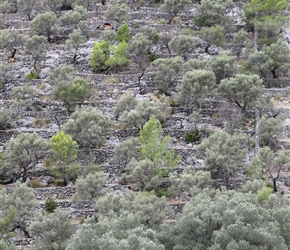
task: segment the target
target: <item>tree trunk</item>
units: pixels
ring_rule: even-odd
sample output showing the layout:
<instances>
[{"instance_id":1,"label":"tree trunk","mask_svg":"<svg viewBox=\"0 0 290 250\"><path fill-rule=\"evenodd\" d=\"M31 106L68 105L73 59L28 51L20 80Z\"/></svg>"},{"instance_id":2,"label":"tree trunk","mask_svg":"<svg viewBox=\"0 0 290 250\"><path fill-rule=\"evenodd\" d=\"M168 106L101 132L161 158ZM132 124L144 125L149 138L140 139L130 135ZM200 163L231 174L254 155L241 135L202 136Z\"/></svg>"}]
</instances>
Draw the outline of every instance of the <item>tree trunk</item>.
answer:
<instances>
[{"instance_id":1,"label":"tree trunk","mask_svg":"<svg viewBox=\"0 0 290 250\"><path fill-rule=\"evenodd\" d=\"M22 182L21 180L22 183L26 182L27 178L27 168L24 167L23 169L22 178Z\"/></svg>"},{"instance_id":2,"label":"tree trunk","mask_svg":"<svg viewBox=\"0 0 290 250\"><path fill-rule=\"evenodd\" d=\"M209 51L209 49L211 45L211 44L205 47L205 52L210 55L211 55Z\"/></svg>"},{"instance_id":3,"label":"tree trunk","mask_svg":"<svg viewBox=\"0 0 290 250\"><path fill-rule=\"evenodd\" d=\"M170 19L168 22L168 24L171 24L172 21L177 14L178 13L174 13L174 14Z\"/></svg>"},{"instance_id":4,"label":"tree trunk","mask_svg":"<svg viewBox=\"0 0 290 250\"><path fill-rule=\"evenodd\" d=\"M272 178L273 186L273 190L274 192L278 192L277 189L277 179L279 178L279 174L276 178Z\"/></svg>"},{"instance_id":5,"label":"tree trunk","mask_svg":"<svg viewBox=\"0 0 290 250\"><path fill-rule=\"evenodd\" d=\"M32 237L30 235L26 228L26 226L22 223L24 222L18 222L16 225L16 223L14 224L12 230L10 231L16 231L14 230L19 229L24 233L25 237L30 238Z\"/></svg>"},{"instance_id":6,"label":"tree trunk","mask_svg":"<svg viewBox=\"0 0 290 250\"><path fill-rule=\"evenodd\" d=\"M271 71L272 73L273 78L278 78L278 75L276 73L276 68Z\"/></svg>"}]
</instances>

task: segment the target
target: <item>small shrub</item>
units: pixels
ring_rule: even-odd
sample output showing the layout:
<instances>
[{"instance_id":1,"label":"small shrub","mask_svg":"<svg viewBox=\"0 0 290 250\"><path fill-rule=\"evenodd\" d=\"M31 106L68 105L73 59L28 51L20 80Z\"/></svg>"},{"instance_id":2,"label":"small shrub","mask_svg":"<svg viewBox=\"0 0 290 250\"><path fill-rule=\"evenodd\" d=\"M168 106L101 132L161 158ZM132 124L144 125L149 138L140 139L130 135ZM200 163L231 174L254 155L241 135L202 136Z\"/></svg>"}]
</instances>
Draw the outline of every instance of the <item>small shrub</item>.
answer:
<instances>
[{"instance_id":1,"label":"small shrub","mask_svg":"<svg viewBox=\"0 0 290 250\"><path fill-rule=\"evenodd\" d=\"M169 197L169 195L168 188L162 187L159 188L155 190L156 196L160 197L165 196L165 197Z\"/></svg>"},{"instance_id":2,"label":"small shrub","mask_svg":"<svg viewBox=\"0 0 290 250\"><path fill-rule=\"evenodd\" d=\"M133 26L133 28L139 28L139 26L140 28L139 23L135 22Z\"/></svg>"},{"instance_id":3,"label":"small shrub","mask_svg":"<svg viewBox=\"0 0 290 250\"><path fill-rule=\"evenodd\" d=\"M38 89L42 91L46 88L46 85L43 81L38 87Z\"/></svg>"},{"instance_id":4,"label":"small shrub","mask_svg":"<svg viewBox=\"0 0 290 250\"><path fill-rule=\"evenodd\" d=\"M174 17L171 22L171 24L176 25L180 25L182 20L181 19L180 17Z\"/></svg>"},{"instance_id":5,"label":"small shrub","mask_svg":"<svg viewBox=\"0 0 290 250\"><path fill-rule=\"evenodd\" d=\"M274 95L273 98L275 100L279 101L283 101L284 98L283 97L280 93L278 93Z\"/></svg>"},{"instance_id":6,"label":"small shrub","mask_svg":"<svg viewBox=\"0 0 290 250\"><path fill-rule=\"evenodd\" d=\"M37 111L42 111L42 107L38 105L35 107L36 112Z\"/></svg>"},{"instance_id":7,"label":"small shrub","mask_svg":"<svg viewBox=\"0 0 290 250\"><path fill-rule=\"evenodd\" d=\"M106 83L109 84L118 84L120 82L118 78L114 77L110 77L107 81Z\"/></svg>"},{"instance_id":8,"label":"small shrub","mask_svg":"<svg viewBox=\"0 0 290 250\"><path fill-rule=\"evenodd\" d=\"M39 77L35 72L31 70L29 74L25 76L25 79L39 79Z\"/></svg>"},{"instance_id":9,"label":"small shrub","mask_svg":"<svg viewBox=\"0 0 290 250\"><path fill-rule=\"evenodd\" d=\"M170 99L169 98L169 103L170 107L178 107L178 104L174 98Z\"/></svg>"},{"instance_id":10,"label":"small shrub","mask_svg":"<svg viewBox=\"0 0 290 250\"><path fill-rule=\"evenodd\" d=\"M45 202L45 211L48 213L53 213L54 211L57 207L57 202L51 197L53 196L48 196Z\"/></svg>"},{"instance_id":11,"label":"small shrub","mask_svg":"<svg viewBox=\"0 0 290 250\"><path fill-rule=\"evenodd\" d=\"M199 140L199 136L197 131L195 130L190 130L192 131L187 131L185 134L185 142L188 143L197 142L195 141Z\"/></svg>"},{"instance_id":12,"label":"small shrub","mask_svg":"<svg viewBox=\"0 0 290 250\"><path fill-rule=\"evenodd\" d=\"M47 167L48 168L53 166L53 162L52 159L46 158L43 163L44 167Z\"/></svg>"},{"instance_id":13,"label":"small shrub","mask_svg":"<svg viewBox=\"0 0 290 250\"><path fill-rule=\"evenodd\" d=\"M155 53L151 53L149 56L149 61L152 62L157 59L158 59L158 57Z\"/></svg>"},{"instance_id":14,"label":"small shrub","mask_svg":"<svg viewBox=\"0 0 290 250\"><path fill-rule=\"evenodd\" d=\"M42 188L43 186L42 185L38 180L34 179L35 180L31 180L28 184L29 187L34 188Z\"/></svg>"},{"instance_id":15,"label":"small shrub","mask_svg":"<svg viewBox=\"0 0 290 250\"><path fill-rule=\"evenodd\" d=\"M80 225L84 223L85 219L85 217L81 217L79 218L78 218L76 223Z\"/></svg>"},{"instance_id":16,"label":"small shrub","mask_svg":"<svg viewBox=\"0 0 290 250\"><path fill-rule=\"evenodd\" d=\"M51 122L50 118L48 117L46 117L42 119L42 126L45 128L49 127L48 126Z\"/></svg>"},{"instance_id":17,"label":"small shrub","mask_svg":"<svg viewBox=\"0 0 290 250\"><path fill-rule=\"evenodd\" d=\"M34 122L33 123L33 127L34 127L38 128L42 126L42 120L38 118L35 118Z\"/></svg>"}]
</instances>

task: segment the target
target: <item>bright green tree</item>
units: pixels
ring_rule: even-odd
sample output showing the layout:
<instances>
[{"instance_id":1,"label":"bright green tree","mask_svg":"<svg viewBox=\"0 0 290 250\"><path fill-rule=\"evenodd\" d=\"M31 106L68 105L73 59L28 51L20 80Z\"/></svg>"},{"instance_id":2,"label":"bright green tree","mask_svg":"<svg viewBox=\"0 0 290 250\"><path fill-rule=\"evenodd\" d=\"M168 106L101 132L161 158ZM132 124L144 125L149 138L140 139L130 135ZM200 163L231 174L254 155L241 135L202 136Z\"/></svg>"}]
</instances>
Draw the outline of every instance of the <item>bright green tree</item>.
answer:
<instances>
[{"instance_id":1,"label":"bright green tree","mask_svg":"<svg viewBox=\"0 0 290 250\"><path fill-rule=\"evenodd\" d=\"M74 164L77 158L77 144L70 135L67 135L62 131L55 135L51 137L51 158L53 162L53 165L50 170L53 175L58 179L63 180L64 184L68 183L69 179L76 176L78 170L78 166Z\"/></svg>"},{"instance_id":2,"label":"bright green tree","mask_svg":"<svg viewBox=\"0 0 290 250\"><path fill-rule=\"evenodd\" d=\"M131 61L129 58L129 51L128 43L124 41L122 41L117 45L112 48L112 54L105 63L106 65L117 69L121 69L131 63Z\"/></svg>"},{"instance_id":3,"label":"bright green tree","mask_svg":"<svg viewBox=\"0 0 290 250\"><path fill-rule=\"evenodd\" d=\"M106 41L102 40L99 42L95 42L94 45L92 54L89 59L89 64L95 72L98 72L103 71L107 69L106 61L109 59L110 53L110 44Z\"/></svg>"},{"instance_id":4,"label":"bright green tree","mask_svg":"<svg viewBox=\"0 0 290 250\"><path fill-rule=\"evenodd\" d=\"M126 41L124 42L128 43L130 39L130 37L129 28L127 24L126 23L124 24L118 29L116 38L115 39L120 42Z\"/></svg>"},{"instance_id":5,"label":"bright green tree","mask_svg":"<svg viewBox=\"0 0 290 250\"><path fill-rule=\"evenodd\" d=\"M143 127L140 132L139 140L140 142L140 160L137 161L134 157L128 164L125 169L126 173L124 176L124 178L137 184L139 190L154 190L158 191L163 181L163 177L172 171L173 167L176 166L180 158L175 156L174 151L168 148L171 140L170 136L162 136L163 131L160 123L155 117L151 116L147 123Z\"/></svg>"},{"instance_id":6,"label":"bright green tree","mask_svg":"<svg viewBox=\"0 0 290 250\"><path fill-rule=\"evenodd\" d=\"M170 136L163 137L162 133L163 133L162 127L159 121L153 116L151 116L147 123L143 127L140 132L139 139L141 143L140 151L141 155L141 158L150 160L157 165L170 169L176 165L179 159L179 158L174 156L174 151L168 149L171 140Z\"/></svg>"}]
</instances>

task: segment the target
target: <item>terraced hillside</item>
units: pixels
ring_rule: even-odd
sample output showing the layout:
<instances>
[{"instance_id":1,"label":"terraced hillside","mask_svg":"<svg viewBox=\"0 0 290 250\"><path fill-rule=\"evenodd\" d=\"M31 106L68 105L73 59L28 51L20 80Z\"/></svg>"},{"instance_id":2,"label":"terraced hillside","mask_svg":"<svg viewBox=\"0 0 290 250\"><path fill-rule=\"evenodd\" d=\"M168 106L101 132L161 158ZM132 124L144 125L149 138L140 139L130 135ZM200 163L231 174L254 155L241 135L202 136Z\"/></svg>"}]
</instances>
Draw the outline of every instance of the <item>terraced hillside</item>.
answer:
<instances>
[{"instance_id":1,"label":"terraced hillside","mask_svg":"<svg viewBox=\"0 0 290 250\"><path fill-rule=\"evenodd\" d=\"M261 214L260 223L253 223L254 230L265 229L270 236L261 236L260 245L248 236L238 239L231 235L239 248L244 240L250 246L258 245L262 249L288 249L290 222L283 224L272 210L283 211L289 207L289 100L289 72L290 54L287 24L288 11L286 1L274 1L278 5L251 1L155 1L115 1L108 2L70 0L58 1L6 1L0 2L0 90L1 109L0 118L0 182L3 189L0 193L3 203L0 207L0 249L13 249L188 249L194 245L198 249L246 249L231 247L232 242L221 242L218 233L232 230L227 225L237 225L237 218L225 223L229 211L239 214L240 207L253 205L252 215L259 210ZM60 209L48 214L47 202L51 196ZM201 213L207 209L219 218L214 226L211 215ZM195 230L186 224L186 212ZM197 234L198 226L203 227L204 232ZM276 230L269 230L271 221Z\"/></svg>"}]
</instances>

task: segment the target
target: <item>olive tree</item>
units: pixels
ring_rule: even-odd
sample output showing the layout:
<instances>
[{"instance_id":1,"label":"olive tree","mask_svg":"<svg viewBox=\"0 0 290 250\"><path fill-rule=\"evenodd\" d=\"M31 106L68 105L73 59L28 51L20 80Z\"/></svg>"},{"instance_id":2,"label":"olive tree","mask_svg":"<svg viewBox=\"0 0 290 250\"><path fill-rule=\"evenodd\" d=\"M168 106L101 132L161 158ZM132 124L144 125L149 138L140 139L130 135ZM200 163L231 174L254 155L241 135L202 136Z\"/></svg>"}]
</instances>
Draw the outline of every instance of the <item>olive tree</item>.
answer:
<instances>
[{"instance_id":1,"label":"olive tree","mask_svg":"<svg viewBox=\"0 0 290 250\"><path fill-rule=\"evenodd\" d=\"M163 4L160 7L161 9L170 14L170 19L168 22L169 25L172 21L174 17L176 17L177 14L182 12L191 2L190 0L165 0Z\"/></svg>"},{"instance_id":2,"label":"olive tree","mask_svg":"<svg viewBox=\"0 0 290 250\"><path fill-rule=\"evenodd\" d=\"M10 54L9 58L13 59L15 56L18 50L23 46L24 40L23 35L21 35L18 31L14 30L10 30L4 29L5 30L0 30L0 48L8 50Z\"/></svg>"},{"instance_id":3,"label":"olive tree","mask_svg":"<svg viewBox=\"0 0 290 250\"><path fill-rule=\"evenodd\" d=\"M153 42L148 36L140 32L138 32L132 39L129 45L130 58L131 58L133 62L137 65L138 69L138 70L142 71L138 77L139 90L141 91L141 80L144 75L147 68L150 64L152 60L151 59L150 55L152 54Z\"/></svg>"},{"instance_id":4,"label":"olive tree","mask_svg":"<svg viewBox=\"0 0 290 250\"><path fill-rule=\"evenodd\" d=\"M39 78L40 70L41 72L41 68L40 66L41 62L45 56L49 46L44 36L41 36L35 35L30 38L27 39L25 45L25 53L31 56L33 60L33 66L34 72Z\"/></svg>"},{"instance_id":5,"label":"olive tree","mask_svg":"<svg viewBox=\"0 0 290 250\"><path fill-rule=\"evenodd\" d=\"M217 26L206 27L202 27L199 32L199 37L204 41L205 45L205 49L204 49L206 53L211 54L209 50L212 45L216 45L215 46L224 48L226 46L226 42L224 34L224 30L222 26L221 26L215 25Z\"/></svg>"},{"instance_id":6,"label":"olive tree","mask_svg":"<svg viewBox=\"0 0 290 250\"><path fill-rule=\"evenodd\" d=\"M242 111L244 113L246 112L247 108L254 107L257 103L263 92L262 81L259 76L255 75L249 75L237 74L237 76L222 80L218 87L218 91L220 95L224 97L231 102L236 104Z\"/></svg>"},{"instance_id":7,"label":"olive tree","mask_svg":"<svg viewBox=\"0 0 290 250\"><path fill-rule=\"evenodd\" d=\"M282 120L279 118L268 117L267 115L263 115L260 120L259 122L258 129L260 136L260 142L261 146L268 146L273 149L275 149L277 145L278 141L279 136L280 137L284 127Z\"/></svg>"},{"instance_id":8,"label":"olive tree","mask_svg":"<svg viewBox=\"0 0 290 250\"><path fill-rule=\"evenodd\" d=\"M1 108L0 111L0 130L4 130L12 128L14 128L16 124L15 124L13 120L11 111L8 109Z\"/></svg>"},{"instance_id":9,"label":"olive tree","mask_svg":"<svg viewBox=\"0 0 290 250\"><path fill-rule=\"evenodd\" d=\"M65 85L57 84L57 85L53 87L53 97L55 100L59 100L63 102L68 112L71 113L75 110L76 106L83 104L85 100L89 97L90 93L90 89L89 86L83 78L77 77L71 82Z\"/></svg>"},{"instance_id":10,"label":"olive tree","mask_svg":"<svg viewBox=\"0 0 290 250\"><path fill-rule=\"evenodd\" d=\"M100 110L94 107L77 107L70 117L66 124L63 125L62 130L67 134L71 135L72 137L78 144L82 148L89 149L101 147L105 144L106 140L112 129L113 124L110 118L102 113Z\"/></svg>"},{"instance_id":11,"label":"olive tree","mask_svg":"<svg viewBox=\"0 0 290 250\"><path fill-rule=\"evenodd\" d=\"M97 198L104 194L104 191L106 182L107 182L103 172L98 172L94 173L89 173L87 176L83 177L79 177L76 182L77 191L73 196L73 198L72 198L74 202L78 202L84 200L92 200Z\"/></svg>"},{"instance_id":12,"label":"olive tree","mask_svg":"<svg viewBox=\"0 0 290 250\"><path fill-rule=\"evenodd\" d=\"M57 17L55 13L51 12L45 12L47 13L38 14L30 23L30 32L34 35L41 35L46 36L48 43L52 42L51 41L51 36L54 30L55 30L55 26L57 22Z\"/></svg>"},{"instance_id":13,"label":"olive tree","mask_svg":"<svg viewBox=\"0 0 290 250\"><path fill-rule=\"evenodd\" d=\"M77 53L78 50L80 45L86 42L87 39L82 35L82 31L78 29L75 29L69 36L67 40L65 41L66 45L66 48L74 51L72 63L76 63Z\"/></svg>"},{"instance_id":14,"label":"olive tree","mask_svg":"<svg viewBox=\"0 0 290 250\"><path fill-rule=\"evenodd\" d=\"M264 46L261 50L251 54L245 62L245 69L252 72L252 73L257 74L264 78L265 78L271 75L273 78L277 78L281 76L287 75L288 71L287 65L290 61L290 50L286 42L280 39L275 43L274 43L269 46Z\"/></svg>"},{"instance_id":15,"label":"olive tree","mask_svg":"<svg viewBox=\"0 0 290 250\"><path fill-rule=\"evenodd\" d=\"M216 83L216 79L214 73L210 71L206 70L193 70L186 73L183 77L181 83L177 86L178 92L178 97L179 103L184 105L192 111L194 108L201 109L203 101L206 95L214 90Z\"/></svg>"},{"instance_id":16,"label":"olive tree","mask_svg":"<svg viewBox=\"0 0 290 250\"><path fill-rule=\"evenodd\" d=\"M177 81L180 77L182 68L182 65L183 61L181 57L176 57L172 58L161 58L156 60L152 62L152 66L156 69L156 74L155 72L154 80L157 82L159 91L162 93L167 93L167 92Z\"/></svg>"},{"instance_id":17,"label":"olive tree","mask_svg":"<svg viewBox=\"0 0 290 250\"><path fill-rule=\"evenodd\" d=\"M213 1L207 0L203 0L197 5L196 12L196 13L193 20L196 25L200 27L209 27L217 25L221 25L224 29L226 33L234 31L234 20L232 16L227 14L235 7L233 0L221 0Z\"/></svg>"},{"instance_id":18,"label":"olive tree","mask_svg":"<svg viewBox=\"0 0 290 250\"><path fill-rule=\"evenodd\" d=\"M11 82L13 81L12 68L12 66L10 64L6 63L1 63L0 66L0 91L4 90L5 86L6 85Z\"/></svg>"},{"instance_id":19,"label":"olive tree","mask_svg":"<svg viewBox=\"0 0 290 250\"><path fill-rule=\"evenodd\" d=\"M105 14L105 20L108 21L114 21L118 23L129 21L131 18L131 17L126 7L126 5L124 2L118 1L110 1L109 5Z\"/></svg>"},{"instance_id":20,"label":"olive tree","mask_svg":"<svg viewBox=\"0 0 290 250\"><path fill-rule=\"evenodd\" d=\"M160 234L161 241L166 247L166 249L189 249L194 246L196 250L208 249L212 250L223 249L231 249L235 250L242 249L279 249L283 250L288 248L286 239L281 228L288 230L288 219L285 227L279 223L282 213L288 205L278 208L273 209L264 207L256 202L257 196L249 193L244 194L234 191L218 191L212 192L204 190L192 197L190 201L186 203L181 214L177 216L176 223L173 225L166 222ZM275 209L279 210L279 216L274 216Z\"/></svg>"},{"instance_id":21,"label":"olive tree","mask_svg":"<svg viewBox=\"0 0 290 250\"><path fill-rule=\"evenodd\" d=\"M211 172L212 178L220 178L223 180L225 187L229 188L228 187L228 182L231 176L236 172L237 168L245 166L244 160L246 156L248 149L250 145L250 141L248 137L244 135L231 135L226 132L222 131L216 131L209 137L203 140L201 144L197 148L199 153L203 156L207 169Z\"/></svg>"},{"instance_id":22,"label":"olive tree","mask_svg":"<svg viewBox=\"0 0 290 250\"><path fill-rule=\"evenodd\" d=\"M260 148L258 154L257 158L262 167L265 171L270 177L272 179L273 187L274 192L277 192L277 181L280 176L281 171L284 170L288 170L289 166L289 162L290 158L289 154L286 149L279 150L276 152L272 151L269 147L262 147L264 148Z\"/></svg>"},{"instance_id":23,"label":"olive tree","mask_svg":"<svg viewBox=\"0 0 290 250\"><path fill-rule=\"evenodd\" d=\"M49 142L45 139L40 137L37 133L21 133L16 136L11 137L7 145L7 149L5 155L5 159L7 163L10 167L9 172L16 171L21 172L22 182L25 182L27 178L27 174L29 170L31 170L35 167L39 160L43 159L48 153L49 146Z\"/></svg>"},{"instance_id":24,"label":"olive tree","mask_svg":"<svg viewBox=\"0 0 290 250\"><path fill-rule=\"evenodd\" d=\"M154 116L163 124L166 120L166 112L168 107L167 103L163 103L160 101L152 102L148 100L144 100L138 102L135 108L128 111L123 112L119 117L118 121L120 122L123 127L130 127L132 126L141 129L145 123L149 120L150 116Z\"/></svg>"},{"instance_id":25,"label":"olive tree","mask_svg":"<svg viewBox=\"0 0 290 250\"><path fill-rule=\"evenodd\" d=\"M57 207L54 212L47 215L41 215L34 221L30 224L29 229L30 234L37 240L34 245L34 249L46 249L49 245L49 249L56 250L65 249L68 243L76 228L69 217L69 213Z\"/></svg>"},{"instance_id":26,"label":"olive tree","mask_svg":"<svg viewBox=\"0 0 290 250\"><path fill-rule=\"evenodd\" d=\"M28 20L31 21L32 19L32 15L34 12L35 7L36 7L39 2L40 1L34 0L17 0L18 6L19 6L19 10L24 13L25 13L25 16L26 14Z\"/></svg>"},{"instance_id":27,"label":"olive tree","mask_svg":"<svg viewBox=\"0 0 290 250\"><path fill-rule=\"evenodd\" d=\"M176 52L179 56L183 57L184 61L187 61L189 56L189 55L193 54L199 43L200 42L198 38L188 35L181 35L177 36L174 36L170 42L169 43L169 47L171 52Z\"/></svg>"},{"instance_id":28,"label":"olive tree","mask_svg":"<svg viewBox=\"0 0 290 250\"><path fill-rule=\"evenodd\" d=\"M20 229L26 237L31 237L27 228L27 221L32 219L36 212L32 210L36 205L35 194L32 188L27 187L27 185L17 182L14 188L12 193L7 193L6 189L1 189L0 192L1 203L0 206L1 215L0 222L1 227L0 228L0 240L4 235L8 236L12 232L16 232Z\"/></svg>"}]
</instances>

